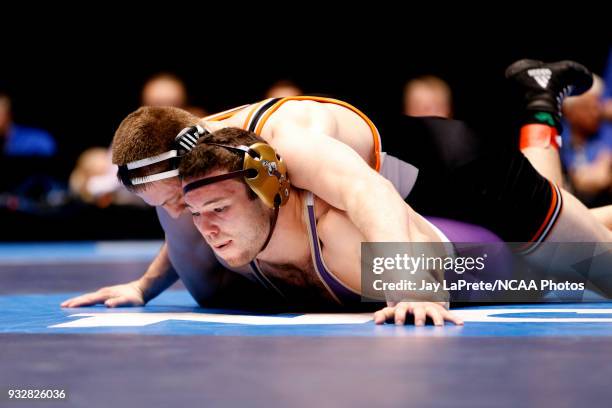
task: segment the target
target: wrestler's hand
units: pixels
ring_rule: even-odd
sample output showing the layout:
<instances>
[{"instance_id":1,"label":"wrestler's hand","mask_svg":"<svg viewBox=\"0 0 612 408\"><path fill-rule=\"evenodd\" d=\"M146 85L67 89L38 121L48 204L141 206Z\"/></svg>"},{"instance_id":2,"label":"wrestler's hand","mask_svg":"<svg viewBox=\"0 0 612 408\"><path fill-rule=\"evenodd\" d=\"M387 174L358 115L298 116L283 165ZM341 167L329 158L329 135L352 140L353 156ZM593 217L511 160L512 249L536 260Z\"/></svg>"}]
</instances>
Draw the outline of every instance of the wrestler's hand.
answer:
<instances>
[{"instance_id":1,"label":"wrestler's hand","mask_svg":"<svg viewBox=\"0 0 612 408\"><path fill-rule=\"evenodd\" d=\"M61 303L61 307L73 308L98 304L103 304L108 307L133 306L143 306L145 303L142 290L138 285L137 280L126 284L104 287L94 292L89 293L69 299Z\"/></svg>"},{"instance_id":2,"label":"wrestler's hand","mask_svg":"<svg viewBox=\"0 0 612 408\"><path fill-rule=\"evenodd\" d=\"M374 320L376 324L383 324L388 320L394 319L395 325L404 325L408 314L414 315L414 322L415 326L423 326L428 316L436 326L443 326L445 321L453 322L456 325L463 325L463 321L445 308L443 302L400 302L396 304L390 303L390 305L374 313Z\"/></svg>"}]
</instances>

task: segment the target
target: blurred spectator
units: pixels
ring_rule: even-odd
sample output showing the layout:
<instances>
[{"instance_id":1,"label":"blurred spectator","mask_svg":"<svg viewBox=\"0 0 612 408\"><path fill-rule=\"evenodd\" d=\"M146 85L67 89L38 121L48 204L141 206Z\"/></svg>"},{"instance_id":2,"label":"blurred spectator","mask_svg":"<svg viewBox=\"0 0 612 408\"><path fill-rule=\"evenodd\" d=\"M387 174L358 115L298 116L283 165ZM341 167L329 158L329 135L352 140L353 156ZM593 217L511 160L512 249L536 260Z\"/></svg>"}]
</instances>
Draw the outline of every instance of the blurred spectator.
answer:
<instances>
[{"instance_id":1,"label":"blurred spectator","mask_svg":"<svg viewBox=\"0 0 612 408\"><path fill-rule=\"evenodd\" d=\"M101 147L94 147L86 150L79 156L76 166L72 172L69 179L69 184L70 190L84 202L103 208L111 204L122 205L128 204L133 205L140 205L144 204L141 200L121 186L117 179L117 166L113 165L111 161L111 153L109 149Z\"/></svg>"},{"instance_id":2,"label":"blurred spectator","mask_svg":"<svg viewBox=\"0 0 612 408\"><path fill-rule=\"evenodd\" d=\"M161 73L155 75L148 79L143 87L141 95L141 104L147 106L169 106L182 107L187 105L187 93L184 84L179 78L172 74L166 73Z\"/></svg>"},{"instance_id":3,"label":"blurred spectator","mask_svg":"<svg viewBox=\"0 0 612 408\"><path fill-rule=\"evenodd\" d=\"M122 205L126 204L137 205L145 204L136 196L129 193L116 178L117 167L112 164L110 149L101 147L93 147L83 152L79 157L76 165L70 176L69 184L71 192L85 202L103 208L111 204ZM159 73L149 78L144 84L141 94L141 106L175 106L186 110L199 117L207 116L203 109L188 105L188 94L184 82L174 74L168 73Z\"/></svg>"},{"instance_id":4,"label":"blurred spectator","mask_svg":"<svg viewBox=\"0 0 612 408\"><path fill-rule=\"evenodd\" d=\"M55 165L58 159L56 142L49 132L44 130L21 125L13 122L11 97L7 94L0 91L0 147L2 151L0 162L0 210L4 213L5 211L41 214L66 202L65 185L59 181Z\"/></svg>"},{"instance_id":5,"label":"blurred spectator","mask_svg":"<svg viewBox=\"0 0 612 408\"><path fill-rule=\"evenodd\" d=\"M172 106L181 108L186 110L197 116L201 117L206 116L206 112L201 108L189 105L188 96L185 84L180 78L173 74L169 73L159 73L149 78L144 85L141 94L141 105L146 106Z\"/></svg>"},{"instance_id":6,"label":"blurred spectator","mask_svg":"<svg viewBox=\"0 0 612 408\"><path fill-rule=\"evenodd\" d=\"M2 146L3 156L30 156L39 156L50 157L55 155L57 149L55 140L47 131L15 124L12 120L11 100L8 94L0 93L0 142Z\"/></svg>"},{"instance_id":7,"label":"blurred spectator","mask_svg":"<svg viewBox=\"0 0 612 408\"><path fill-rule=\"evenodd\" d=\"M411 116L434 116L448 118L452 118L452 96L450 87L445 81L435 76L429 75L425 75L411 80L407 82L404 88L404 96L403 100L404 106L404 114Z\"/></svg>"},{"instance_id":8,"label":"blurred spectator","mask_svg":"<svg viewBox=\"0 0 612 408\"><path fill-rule=\"evenodd\" d=\"M292 81L288 80L279 80L272 85L266 92L265 98L275 98L279 97L281 98L286 97L303 95L303 91L297 84Z\"/></svg>"},{"instance_id":9,"label":"blurred spectator","mask_svg":"<svg viewBox=\"0 0 612 408\"><path fill-rule=\"evenodd\" d=\"M612 47L609 52L607 64L604 76L604 89L602 101L603 105L603 112L604 122L603 122L599 132L602 138L606 140L612 140Z\"/></svg>"},{"instance_id":10,"label":"blurred spectator","mask_svg":"<svg viewBox=\"0 0 612 408\"><path fill-rule=\"evenodd\" d=\"M575 192L587 205L592 206L606 205L612 203L612 137L607 136L600 132L604 119L604 105L602 99L605 85L600 77L595 76L592 88L582 95L568 98L564 101L563 111L567 122L564 131L561 158Z\"/></svg>"}]
</instances>

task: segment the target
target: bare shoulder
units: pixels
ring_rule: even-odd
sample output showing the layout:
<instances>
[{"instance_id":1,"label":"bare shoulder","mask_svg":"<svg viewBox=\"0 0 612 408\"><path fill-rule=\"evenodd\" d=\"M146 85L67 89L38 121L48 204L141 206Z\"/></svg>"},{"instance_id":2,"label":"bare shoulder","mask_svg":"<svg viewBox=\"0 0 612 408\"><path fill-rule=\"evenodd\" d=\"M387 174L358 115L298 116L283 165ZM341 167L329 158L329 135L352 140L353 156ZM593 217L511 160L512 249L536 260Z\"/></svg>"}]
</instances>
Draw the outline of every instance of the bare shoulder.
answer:
<instances>
[{"instance_id":1,"label":"bare shoulder","mask_svg":"<svg viewBox=\"0 0 612 408\"><path fill-rule=\"evenodd\" d=\"M327 103L308 100L301 100L297 101L287 101L271 116L262 133L263 138L272 138L278 133L286 133L281 130L289 123L306 129L317 134L322 134L337 140L349 146L359 154L370 166L374 166L376 162L375 144L372 130L363 118L356 113L345 107L334 103Z\"/></svg>"},{"instance_id":2,"label":"bare shoulder","mask_svg":"<svg viewBox=\"0 0 612 408\"><path fill-rule=\"evenodd\" d=\"M201 118L197 123L202 126L210 132L213 132L225 127L233 127L242 128L251 110L252 105L246 105L241 107L230 109L226 111L217 113Z\"/></svg>"},{"instance_id":3,"label":"bare shoulder","mask_svg":"<svg viewBox=\"0 0 612 408\"><path fill-rule=\"evenodd\" d=\"M277 111L278 113L278 117L305 118L311 115L321 115L330 114L327 106L328 104L312 100L289 100L282 104Z\"/></svg>"},{"instance_id":4,"label":"bare shoulder","mask_svg":"<svg viewBox=\"0 0 612 408\"><path fill-rule=\"evenodd\" d=\"M315 128L327 134L334 133L335 126L335 118L333 113L326 104L315 101L307 100L291 100L283 103L272 115L264 128L262 133L269 132L274 128L285 122L290 122L301 127L311 129Z\"/></svg>"},{"instance_id":5,"label":"bare shoulder","mask_svg":"<svg viewBox=\"0 0 612 408\"><path fill-rule=\"evenodd\" d=\"M248 109L253 105L250 105L240 110L236 113L230 117L219 122L225 127L233 127L242 128L248 116L251 109Z\"/></svg>"}]
</instances>

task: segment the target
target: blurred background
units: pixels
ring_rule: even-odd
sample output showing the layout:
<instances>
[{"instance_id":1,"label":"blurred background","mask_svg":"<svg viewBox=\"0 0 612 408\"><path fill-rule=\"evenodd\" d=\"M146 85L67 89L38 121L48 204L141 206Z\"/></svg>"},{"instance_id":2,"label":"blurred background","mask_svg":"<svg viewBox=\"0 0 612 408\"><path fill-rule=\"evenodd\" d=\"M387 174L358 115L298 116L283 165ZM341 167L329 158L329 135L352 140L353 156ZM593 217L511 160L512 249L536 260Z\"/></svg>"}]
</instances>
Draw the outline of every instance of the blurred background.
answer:
<instances>
[{"instance_id":1,"label":"blurred background","mask_svg":"<svg viewBox=\"0 0 612 408\"><path fill-rule=\"evenodd\" d=\"M288 30L278 30L266 41L257 42L254 33L228 41L225 32L202 27L182 33L187 22L179 20L166 26L154 25L117 31L111 19L92 27L80 22L62 34L52 24L38 27L36 35L20 38L19 29L6 33L0 56L0 143L2 147L0 189L0 241L159 239L163 235L153 210L118 187L108 151L115 130L125 116L142 105L175 105L202 116L274 96L316 94L342 99L360 108L375 121L382 133L383 146L410 149L410 136L394 132L392 118L402 114L444 116L466 121L477 132L493 139L517 135L520 103L504 79L504 68L520 57L550 61L569 59L580 61L601 77L601 86L589 101L572 104L566 127L566 171L580 197L590 205L610 204L612 185L612 135L604 136L612 106L607 102L612 86L611 33L575 37L535 39L527 33L522 39L504 37L504 30L459 38L452 32L433 28L435 35L422 31L376 35L365 32L343 36L296 36Z\"/></svg>"}]
</instances>

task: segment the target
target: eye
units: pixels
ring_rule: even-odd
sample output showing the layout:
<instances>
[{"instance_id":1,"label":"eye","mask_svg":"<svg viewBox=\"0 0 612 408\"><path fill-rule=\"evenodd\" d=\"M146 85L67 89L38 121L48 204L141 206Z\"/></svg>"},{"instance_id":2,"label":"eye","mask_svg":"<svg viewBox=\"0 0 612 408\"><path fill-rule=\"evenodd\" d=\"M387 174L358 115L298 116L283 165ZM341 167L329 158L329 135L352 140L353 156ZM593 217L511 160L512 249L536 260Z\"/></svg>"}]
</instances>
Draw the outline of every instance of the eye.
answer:
<instances>
[{"instance_id":1,"label":"eye","mask_svg":"<svg viewBox=\"0 0 612 408\"><path fill-rule=\"evenodd\" d=\"M199 217L200 215L200 213L198 212L194 212L193 214L192 212L192 217Z\"/></svg>"},{"instance_id":2,"label":"eye","mask_svg":"<svg viewBox=\"0 0 612 408\"><path fill-rule=\"evenodd\" d=\"M227 207L219 207L221 208L216 208L215 207L214 212L219 213L223 212Z\"/></svg>"}]
</instances>

